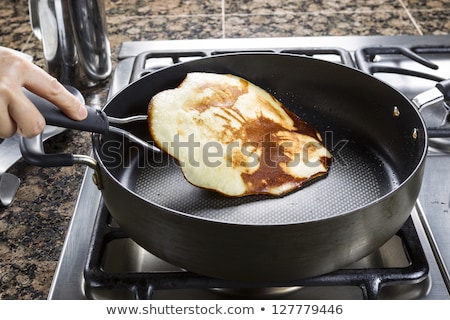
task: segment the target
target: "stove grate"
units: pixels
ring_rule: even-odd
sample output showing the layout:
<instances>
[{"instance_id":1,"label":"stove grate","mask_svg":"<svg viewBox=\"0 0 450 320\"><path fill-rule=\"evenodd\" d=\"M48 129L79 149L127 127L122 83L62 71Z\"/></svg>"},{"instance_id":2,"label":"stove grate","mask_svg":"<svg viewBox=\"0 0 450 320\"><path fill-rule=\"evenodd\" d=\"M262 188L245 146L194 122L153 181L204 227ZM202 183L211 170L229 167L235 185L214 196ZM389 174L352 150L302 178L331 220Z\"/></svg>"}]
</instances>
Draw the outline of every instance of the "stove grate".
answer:
<instances>
[{"instance_id":1,"label":"stove grate","mask_svg":"<svg viewBox=\"0 0 450 320\"><path fill-rule=\"evenodd\" d=\"M179 289L196 289L225 288L229 289L250 288L279 288L329 286L355 286L361 288L363 299L380 299L380 289L386 286L405 284L413 284L421 282L428 277L429 266L413 223L410 217L397 234L402 240L410 264L405 267L391 267L360 269L344 269L320 276L294 281L262 283L249 283L216 279L186 271L150 272L107 272L103 270L102 265L106 246L113 240L129 238L120 228L111 225L111 215L104 205L100 205L84 273L85 281L85 286L89 289L124 290L130 293L136 299L152 299L153 294L158 290Z\"/></svg>"},{"instance_id":2,"label":"stove grate","mask_svg":"<svg viewBox=\"0 0 450 320\"><path fill-rule=\"evenodd\" d=\"M439 65L427 57L432 57L439 59L438 57L450 57L450 46L446 45L440 46L414 46L410 47L396 46L378 46L361 48L355 51L355 61L358 68L363 71L371 75L380 74L395 74L405 76L409 76L436 82L444 81L447 78L434 72L439 70ZM427 128L429 138L450 138L450 129L445 122L439 127L431 127ZM408 61L417 63L416 65L410 64L410 67L405 67L401 65L403 61ZM448 114L449 107L446 103L442 104Z\"/></svg>"},{"instance_id":3,"label":"stove grate","mask_svg":"<svg viewBox=\"0 0 450 320\"><path fill-rule=\"evenodd\" d=\"M274 49L269 49L245 50L239 49L200 51L179 50L175 52L169 51L164 51L160 52L156 51L146 51L138 54L135 58L130 79L133 82L144 76L157 70L178 63L210 56L214 56L223 54L246 53L278 53L289 54L312 57L317 57L324 60L328 60L351 67L356 67L350 53L343 49L334 47L314 48L307 47L305 48L283 49L278 50Z\"/></svg>"},{"instance_id":4,"label":"stove grate","mask_svg":"<svg viewBox=\"0 0 450 320\"><path fill-rule=\"evenodd\" d=\"M374 47L369 47L361 48L355 51L355 61L358 68L367 73L373 75L376 73L392 73L417 77L434 81L441 81L446 79L430 72L430 73L400 67L396 67L380 64L376 57L384 55L399 55L416 62L423 66L433 70L436 70L440 67L432 61L424 57L423 55L436 54L450 54L450 46L435 46L423 47L419 46L410 48L401 46L378 46Z\"/></svg>"}]
</instances>

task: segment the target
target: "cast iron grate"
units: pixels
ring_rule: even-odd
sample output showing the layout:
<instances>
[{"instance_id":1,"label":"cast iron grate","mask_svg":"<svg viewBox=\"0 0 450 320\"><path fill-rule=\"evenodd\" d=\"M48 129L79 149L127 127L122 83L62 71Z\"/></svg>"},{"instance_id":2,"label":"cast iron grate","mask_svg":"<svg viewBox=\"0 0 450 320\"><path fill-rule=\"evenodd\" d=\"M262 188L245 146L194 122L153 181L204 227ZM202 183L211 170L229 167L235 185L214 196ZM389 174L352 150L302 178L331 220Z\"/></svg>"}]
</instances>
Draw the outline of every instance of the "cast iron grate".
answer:
<instances>
[{"instance_id":1,"label":"cast iron grate","mask_svg":"<svg viewBox=\"0 0 450 320\"><path fill-rule=\"evenodd\" d=\"M439 66L423 56L425 55L434 54L450 54L450 46L432 46L426 47L418 46L409 48L402 46L377 46L375 47L369 47L361 48L355 51L355 61L358 68L367 73L373 75L376 73L392 73L410 76L417 77L434 81L441 81L446 79L430 72L430 73L399 67L390 66L378 63L377 56L386 55L399 55L416 62L432 70L437 70Z\"/></svg>"},{"instance_id":2,"label":"cast iron grate","mask_svg":"<svg viewBox=\"0 0 450 320\"><path fill-rule=\"evenodd\" d=\"M175 52L168 52L146 51L139 54L135 57L132 70L130 82L134 82L140 78L161 68L167 67L177 63L184 62L195 59L223 54L228 54L249 52L256 53L283 53L304 56L315 57L320 59L333 61L351 67L356 67L350 53L343 49L334 47L326 48L317 48L305 47L307 48L283 49L278 50L274 49L262 49L247 51L239 49L200 51L179 50Z\"/></svg>"},{"instance_id":3,"label":"cast iron grate","mask_svg":"<svg viewBox=\"0 0 450 320\"><path fill-rule=\"evenodd\" d=\"M406 254L411 264L405 267L391 267L360 269L344 269L323 275L295 281L262 283L249 283L211 278L185 271L155 272L105 272L102 267L106 246L113 240L129 238L119 227L112 226L110 222L111 218L110 214L104 205L100 205L84 273L86 288L96 289L128 291L135 299L152 299L154 293L158 290L183 289L236 288L268 288L285 287L352 286L361 288L363 299L378 299L382 288L389 285L410 284L419 283L427 278L429 269L428 263L413 223L410 217L397 234L402 240Z\"/></svg>"}]
</instances>

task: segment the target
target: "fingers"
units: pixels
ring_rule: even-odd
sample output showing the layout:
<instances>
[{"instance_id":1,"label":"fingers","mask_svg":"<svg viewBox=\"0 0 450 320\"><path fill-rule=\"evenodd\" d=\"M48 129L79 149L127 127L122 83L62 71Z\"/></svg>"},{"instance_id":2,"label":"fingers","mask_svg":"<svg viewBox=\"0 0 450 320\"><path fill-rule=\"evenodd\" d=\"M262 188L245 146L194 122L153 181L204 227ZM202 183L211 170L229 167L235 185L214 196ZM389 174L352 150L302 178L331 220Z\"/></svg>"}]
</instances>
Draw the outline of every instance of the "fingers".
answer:
<instances>
[{"instance_id":1,"label":"fingers","mask_svg":"<svg viewBox=\"0 0 450 320\"><path fill-rule=\"evenodd\" d=\"M25 95L21 90L20 92L16 92L15 98L10 102L9 107L9 114L12 119L15 123L17 128L16 129L17 133L27 138L33 137L37 135L43 131L46 125L44 117L40 113L33 104Z\"/></svg>"},{"instance_id":2,"label":"fingers","mask_svg":"<svg viewBox=\"0 0 450 320\"><path fill-rule=\"evenodd\" d=\"M7 138L12 136L16 131L17 130L15 121L10 117L5 99L1 99L1 92L0 95L0 138Z\"/></svg>"},{"instance_id":3,"label":"fingers","mask_svg":"<svg viewBox=\"0 0 450 320\"><path fill-rule=\"evenodd\" d=\"M66 90L64 86L43 70L36 66L31 64L29 67L31 76L26 78L23 83L24 87L42 97L50 101L60 108L66 115L75 120L83 120L87 115L87 111L83 103L82 103L74 96L70 92Z\"/></svg>"},{"instance_id":4,"label":"fingers","mask_svg":"<svg viewBox=\"0 0 450 320\"><path fill-rule=\"evenodd\" d=\"M32 137L42 132L45 126L45 122L44 118L22 91L8 90L7 85L0 88L0 137L6 138L11 136L16 132L25 137Z\"/></svg>"},{"instance_id":5,"label":"fingers","mask_svg":"<svg viewBox=\"0 0 450 320\"><path fill-rule=\"evenodd\" d=\"M43 117L22 91L22 86L38 95L52 102L58 107L68 116L76 120L83 120L87 115L87 111L84 105L68 91L54 78L37 66L18 55L14 51L0 46L0 137L6 138L13 135L16 131L20 134L26 137L31 137L41 133L45 126L45 121Z\"/></svg>"}]
</instances>

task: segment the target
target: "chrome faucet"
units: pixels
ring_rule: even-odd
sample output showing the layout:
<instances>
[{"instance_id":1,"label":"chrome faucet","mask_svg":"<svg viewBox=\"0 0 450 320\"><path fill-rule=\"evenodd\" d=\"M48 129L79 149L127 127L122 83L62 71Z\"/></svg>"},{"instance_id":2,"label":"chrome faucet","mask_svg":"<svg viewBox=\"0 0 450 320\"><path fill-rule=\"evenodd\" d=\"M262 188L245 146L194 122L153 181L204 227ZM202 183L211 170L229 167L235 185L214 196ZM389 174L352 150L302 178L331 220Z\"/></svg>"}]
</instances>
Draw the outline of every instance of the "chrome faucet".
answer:
<instances>
[{"instance_id":1,"label":"chrome faucet","mask_svg":"<svg viewBox=\"0 0 450 320\"><path fill-rule=\"evenodd\" d=\"M92 87L109 78L112 69L110 47L107 33L104 0L29 0L30 19L33 31L36 37L41 40L48 72L61 82L80 88Z\"/></svg>"}]
</instances>

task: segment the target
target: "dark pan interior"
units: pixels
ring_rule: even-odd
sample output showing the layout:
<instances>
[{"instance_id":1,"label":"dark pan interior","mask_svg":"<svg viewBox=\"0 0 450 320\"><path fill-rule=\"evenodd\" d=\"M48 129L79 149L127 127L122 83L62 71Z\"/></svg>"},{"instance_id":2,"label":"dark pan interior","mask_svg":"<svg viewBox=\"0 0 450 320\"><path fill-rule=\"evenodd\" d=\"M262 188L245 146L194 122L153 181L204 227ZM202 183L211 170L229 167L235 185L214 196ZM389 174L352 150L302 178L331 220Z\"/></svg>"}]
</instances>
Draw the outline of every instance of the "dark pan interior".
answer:
<instances>
[{"instance_id":1,"label":"dark pan interior","mask_svg":"<svg viewBox=\"0 0 450 320\"><path fill-rule=\"evenodd\" d=\"M269 91L287 107L319 130L334 158L329 174L313 181L301 189L282 197L264 196L250 196L239 198L231 198L190 185L184 178L176 161L165 154L148 152L111 133L104 137L101 151L103 163L114 177L125 187L153 204L172 210L205 219L230 223L263 225L299 223L328 218L340 215L368 206L398 188L414 171L423 156L425 145L421 119L408 101L393 89L371 77L351 69L330 63L307 58L268 54L245 54L237 56L230 55L199 60L162 70L139 80L117 95L105 108L106 113L113 116L121 116L146 113L148 103L153 95L162 90L178 86L188 72L195 71L230 73L243 77ZM146 124L125 128L140 136L150 140ZM393 115L394 106L400 111L400 118ZM418 128L418 138L412 138L412 132Z\"/></svg>"}]
</instances>

